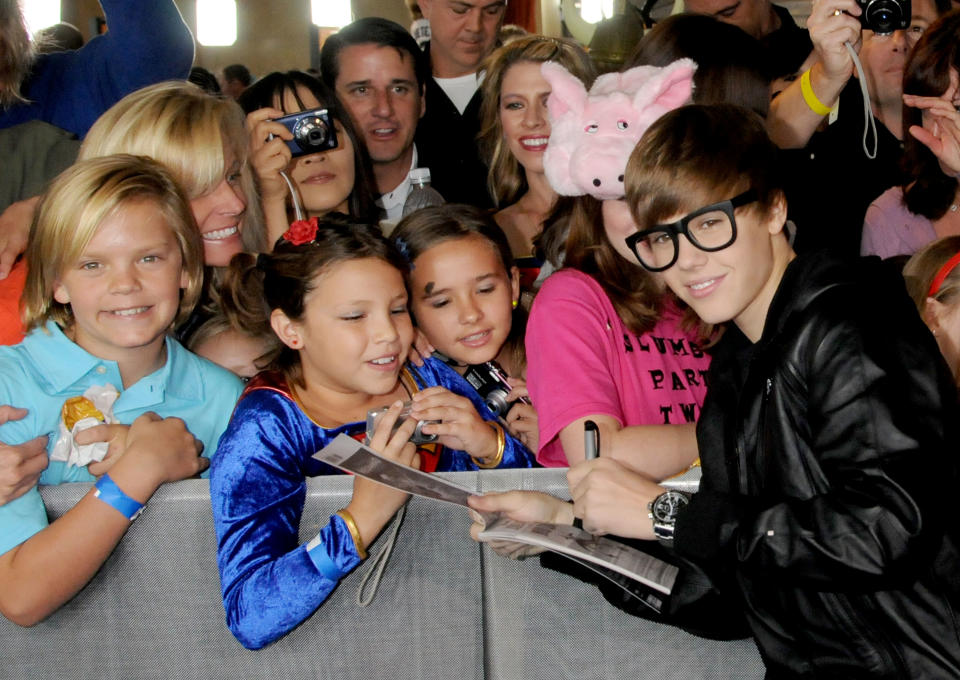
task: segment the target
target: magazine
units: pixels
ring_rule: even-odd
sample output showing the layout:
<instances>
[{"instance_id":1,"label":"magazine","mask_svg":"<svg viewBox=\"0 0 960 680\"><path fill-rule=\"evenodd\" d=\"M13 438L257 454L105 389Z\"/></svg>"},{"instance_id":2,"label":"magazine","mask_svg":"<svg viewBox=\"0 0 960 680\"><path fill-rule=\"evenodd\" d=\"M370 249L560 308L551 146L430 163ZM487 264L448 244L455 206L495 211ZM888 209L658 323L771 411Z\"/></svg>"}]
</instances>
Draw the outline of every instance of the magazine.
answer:
<instances>
[{"instance_id":1,"label":"magazine","mask_svg":"<svg viewBox=\"0 0 960 680\"><path fill-rule=\"evenodd\" d=\"M637 549L607 538L595 536L577 527L535 522L518 522L497 514L485 514L485 528L478 536L483 541L512 541L537 546L563 554L610 580L659 613L665 596L670 594L678 573L677 567ZM474 494L472 490L435 475L422 472L385 458L367 446L344 434L340 434L328 445L313 455L315 459L394 488L431 499L467 507L467 498ZM692 483L686 480L684 486Z\"/></svg>"},{"instance_id":2,"label":"magazine","mask_svg":"<svg viewBox=\"0 0 960 680\"><path fill-rule=\"evenodd\" d=\"M475 493L470 489L459 485L442 478L387 459L372 449L342 432L328 445L314 454L313 458L338 468L400 490L428 498L467 507L467 498Z\"/></svg>"}]
</instances>

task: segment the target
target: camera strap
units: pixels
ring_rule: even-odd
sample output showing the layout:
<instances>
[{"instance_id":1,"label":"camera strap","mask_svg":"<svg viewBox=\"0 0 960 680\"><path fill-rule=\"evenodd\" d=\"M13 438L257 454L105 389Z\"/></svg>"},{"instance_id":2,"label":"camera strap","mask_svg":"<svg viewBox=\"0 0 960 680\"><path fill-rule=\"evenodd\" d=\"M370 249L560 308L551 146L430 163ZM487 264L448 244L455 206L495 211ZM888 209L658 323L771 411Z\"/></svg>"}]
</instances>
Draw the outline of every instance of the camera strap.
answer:
<instances>
[{"instance_id":1,"label":"camera strap","mask_svg":"<svg viewBox=\"0 0 960 680\"><path fill-rule=\"evenodd\" d=\"M394 549L399 531L405 517L407 504L405 502L394 517L390 529L387 533L383 548L369 562L369 566L361 579L356 592L356 602L358 607L366 607L371 603L376 595L386 565ZM369 582L371 590L365 592Z\"/></svg>"},{"instance_id":2,"label":"camera strap","mask_svg":"<svg viewBox=\"0 0 960 680\"><path fill-rule=\"evenodd\" d=\"M878 146L878 137L876 127L876 122L872 110L866 78L864 74L862 66L857 53L849 41L844 44L851 56L858 74L858 78L862 94L864 118L864 128L862 144L865 155L872 160L876 158ZM873 139L873 151L869 150L867 144L867 139L868 133L872 133Z\"/></svg>"},{"instance_id":3,"label":"camera strap","mask_svg":"<svg viewBox=\"0 0 960 680\"><path fill-rule=\"evenodd\" d=\"M295 215L295 220L299 221L303 221L307 219L302 207L298 191L294 184L288 176L285 171L280 171L280 175L285 181L290 191Z\"/></svg>"}]
</instances>

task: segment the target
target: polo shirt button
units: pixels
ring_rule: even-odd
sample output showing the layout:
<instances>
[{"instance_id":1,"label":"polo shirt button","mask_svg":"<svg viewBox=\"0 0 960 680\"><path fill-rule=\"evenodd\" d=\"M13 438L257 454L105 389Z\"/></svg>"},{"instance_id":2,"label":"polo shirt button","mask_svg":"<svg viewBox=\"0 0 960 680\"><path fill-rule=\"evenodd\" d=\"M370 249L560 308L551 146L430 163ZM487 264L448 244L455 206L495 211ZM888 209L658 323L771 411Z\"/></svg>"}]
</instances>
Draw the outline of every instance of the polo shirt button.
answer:
<instances>
[{"instance_id":1,"label":"polo shirt button","mask_svg":"<svg viewBox=\"0 0 960 680\"><path fill-rule=\"evenodd\" d=\"M103 365L99 365L96 369L97 373L102 375L106 373L107 372L107 368Z\"/></svg>"}]
</instances>

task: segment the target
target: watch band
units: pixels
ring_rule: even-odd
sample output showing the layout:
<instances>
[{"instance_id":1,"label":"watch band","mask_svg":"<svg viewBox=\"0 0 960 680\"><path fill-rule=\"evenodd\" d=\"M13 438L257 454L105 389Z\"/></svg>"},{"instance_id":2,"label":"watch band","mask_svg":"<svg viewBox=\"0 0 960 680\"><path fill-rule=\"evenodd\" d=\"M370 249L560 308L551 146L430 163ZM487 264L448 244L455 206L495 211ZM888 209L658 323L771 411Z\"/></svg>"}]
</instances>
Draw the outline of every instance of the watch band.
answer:
<instances>
[{"instance_id":1,"label":"watch band","mask_svg":"<svg viewBox=\"0 0 960 680\"><path fill-rule=\"evenodd\" d=\"M649 518L652 522L654 535L660 542L671 546L674 538L676 521L679 512L689 503L689 495L678 490L671 489L666 491L658 496L648 504Z\"/></svg>"}]
</instances>

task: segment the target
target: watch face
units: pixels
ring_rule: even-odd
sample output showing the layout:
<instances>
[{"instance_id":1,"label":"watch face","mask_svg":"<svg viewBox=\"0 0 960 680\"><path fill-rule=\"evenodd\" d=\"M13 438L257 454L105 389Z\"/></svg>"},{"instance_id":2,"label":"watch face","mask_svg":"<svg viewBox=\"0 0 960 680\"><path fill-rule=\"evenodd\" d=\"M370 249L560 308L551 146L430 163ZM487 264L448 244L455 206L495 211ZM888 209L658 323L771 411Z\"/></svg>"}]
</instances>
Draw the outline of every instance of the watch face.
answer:
<instances>
[{"instance_id":1,"label":"watch face","mask_svg":"<svg viewBox=\"0 0 960 680\"><path fill-rule=\"evenodd\" d=\"M673 490L664 493L657 497L652 505L651 512L655 521L666 522L673 522L676 518L681 508L688 504L688 497L681 492Z\"/></svg>"}]
</instances>

